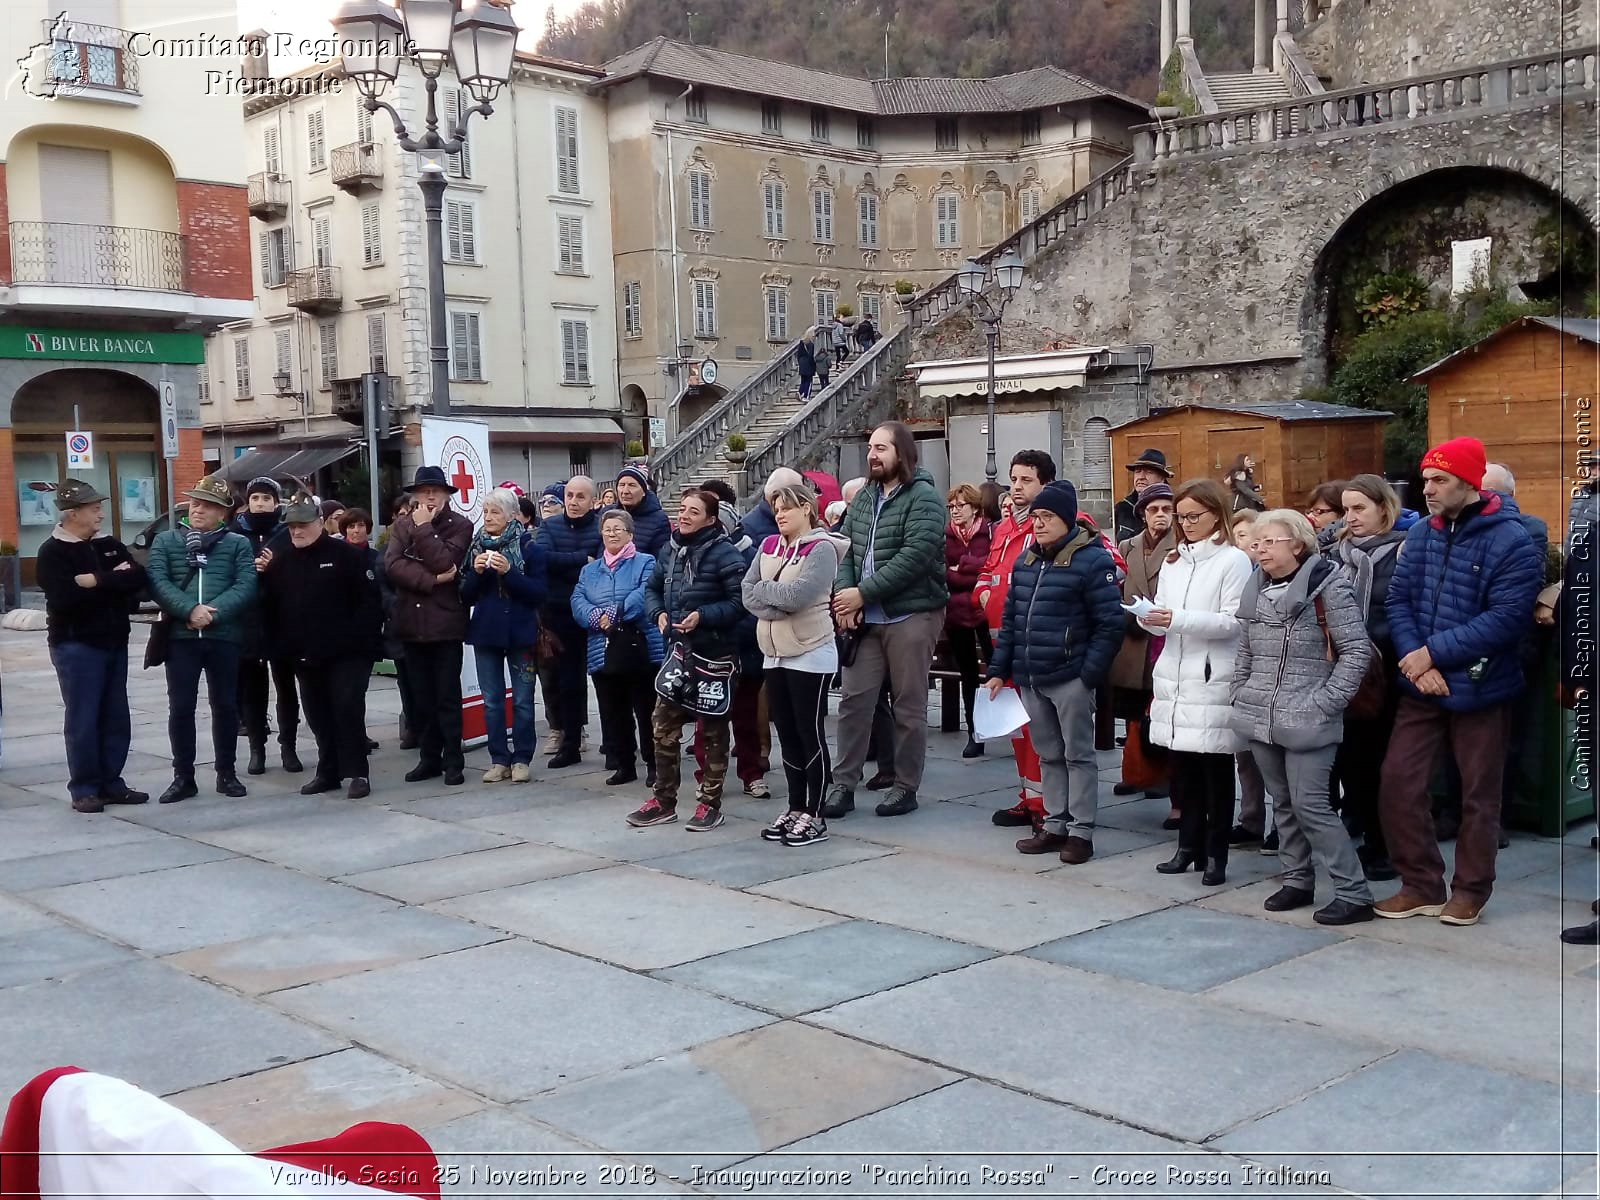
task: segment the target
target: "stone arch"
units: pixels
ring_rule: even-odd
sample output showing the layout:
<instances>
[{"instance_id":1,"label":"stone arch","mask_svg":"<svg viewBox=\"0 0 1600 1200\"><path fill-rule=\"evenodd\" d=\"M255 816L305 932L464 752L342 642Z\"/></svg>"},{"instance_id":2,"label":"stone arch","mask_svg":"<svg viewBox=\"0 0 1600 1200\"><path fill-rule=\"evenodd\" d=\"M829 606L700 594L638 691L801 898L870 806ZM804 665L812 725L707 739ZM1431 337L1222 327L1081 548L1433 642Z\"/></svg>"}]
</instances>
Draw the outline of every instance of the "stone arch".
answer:
<instances>
[{"instance_id":1,"label":"stone arch","mask_svg":"<svg viewBox=\"0 0 1600 1200\"><path fill-rule=\"evenodd\" d=\"M1586 222L1591 232L1600 233L1600 198L1593 190L1578 195L1563 186L1560 171L1517 155L1474 153L1468 150L1458 154L1422 153L1395 169L1382 171L1356 182L1329 207L1327 218L1308 227L1282 293L1281 327L1299 329L1307 384L1326 383L1330 340L1328 303L1331 265L1346 236L1392 201L1398 189L1407 189L1432 176L1457 173L1478 177L1479 181L1514 180L1544 192L1558 205L1564 205Z\"/></svg>"},{"instance_id":2,"label":"stone arch","mask_svg":"<svg viewBox=\"0 0 1600 1200\"><path fill-rule=\"evenodd\" d=\"M727 394L720 385L708 385L702 384L688 390L683 396L678 406L676 427L680 432L690 427L698 419L717 405Z\"/></svg>"}]
</instances>

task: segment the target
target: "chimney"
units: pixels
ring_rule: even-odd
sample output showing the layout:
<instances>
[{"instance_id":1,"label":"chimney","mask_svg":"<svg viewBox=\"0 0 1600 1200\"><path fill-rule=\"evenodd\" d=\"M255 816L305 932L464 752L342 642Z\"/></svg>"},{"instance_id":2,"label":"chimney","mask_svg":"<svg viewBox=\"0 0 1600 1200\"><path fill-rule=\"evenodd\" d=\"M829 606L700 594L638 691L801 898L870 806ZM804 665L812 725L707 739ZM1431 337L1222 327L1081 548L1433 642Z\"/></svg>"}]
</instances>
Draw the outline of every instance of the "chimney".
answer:
<instances>
[{"instance_id":1,"label":"chimney","mask_svg":"<svg viewBox=\"0 0 1600 1200\"><path fill-rule=\"evenodd\" d=\"M246 95L259 90L270 77L267 48L268 44L268 35L265 30L258 29L242 35L241 73L244 81Z\"/></svg>"}]
</instances>

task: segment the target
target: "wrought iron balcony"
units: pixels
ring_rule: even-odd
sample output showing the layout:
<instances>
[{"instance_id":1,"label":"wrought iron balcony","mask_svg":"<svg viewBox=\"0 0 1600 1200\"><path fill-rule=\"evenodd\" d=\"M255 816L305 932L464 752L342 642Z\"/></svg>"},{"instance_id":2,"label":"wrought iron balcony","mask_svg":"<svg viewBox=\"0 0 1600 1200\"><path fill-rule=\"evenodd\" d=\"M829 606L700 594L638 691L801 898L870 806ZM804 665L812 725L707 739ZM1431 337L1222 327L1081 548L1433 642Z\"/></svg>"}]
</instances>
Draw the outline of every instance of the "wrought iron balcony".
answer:
<instances>
[{"instance_id":1,"label":"wrought iron balcony","mask_svg":"<svg viewBox=\"0 0 1600 1200\"><path fill-rule=\"evenodd\" d=\"M181 292L188 290L186 278L186 240L183 235L160 230L60 222L14 221L9 225L14 283Z\"/></svg>"},{"instance_id":2,"label":"wrought iron balcony","mask_svg":"<svg viewBox=\"0 0 1600 1200\"><path fill-rule=\"evenodd\" d=\"M342 291L339 267L333 266L313 266L290 271L287 276L288 290L288 305L309 312L335 312L342 306Z\"/></svg>"},{"instance_id":3,"label":"wrought iron balcony","mask_svg":"<svg viewBox=\"0 0 1600 1200\"><path fill-rule=\"evenodd\" d=\"M252 216L266 220L281 218L288 212L288 182L276 172L256 172L247 177L247 207Z\"/></svg>"},{"instance_id":4,"label":"wrought iron balcony","mask_svg":"<svg viewBox=\"0 0 1600 1200\"><path fill-rule=\"evenodd\" d=\"M355 142L332 149L331 174L333 184L353 194L369 188L378 188L381 184L381 146L375 142Z\"/></svg>"},{"instance_id":5,"label":"wrought iron balcony","mask_svg":"<svg viewBox=\"0 0 1600 1200\"><path fill-rule=\"evenodd\" d=\"M45 35L49 42L49 78L56 95L70 95L83 89L96 89L139 95L139 59L129 52L129 32L120 28L83 23L64 15L45 21Z\"/></svg>"}]
</instances>

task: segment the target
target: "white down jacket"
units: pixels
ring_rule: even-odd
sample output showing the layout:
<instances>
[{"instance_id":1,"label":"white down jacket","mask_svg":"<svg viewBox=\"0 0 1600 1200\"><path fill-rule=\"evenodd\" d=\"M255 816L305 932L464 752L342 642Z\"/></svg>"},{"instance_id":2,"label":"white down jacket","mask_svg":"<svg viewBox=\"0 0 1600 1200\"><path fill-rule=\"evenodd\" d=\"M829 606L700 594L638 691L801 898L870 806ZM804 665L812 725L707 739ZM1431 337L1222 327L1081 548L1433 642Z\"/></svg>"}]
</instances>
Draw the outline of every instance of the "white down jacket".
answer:
<instances>
[{"instance_id":1,"label":"white down jacket","mask_svg":"<svg viewBox=\"0 0 1600 1200\"><path fill-rule=\"evenodd\" d=\"M1235 615L1253 569L1249 556L1232 545L1208 541L1179 544L1177 559L1162 566L1154 606L1172 610L1170 630L1144 626L1151 633L1167 637L1153 671L1154 696L1149 719L1152 742L1182 752L1230 754L1243 747L1231 726L1231 696L1241 626Z\"/></svg>"}]
</instances>

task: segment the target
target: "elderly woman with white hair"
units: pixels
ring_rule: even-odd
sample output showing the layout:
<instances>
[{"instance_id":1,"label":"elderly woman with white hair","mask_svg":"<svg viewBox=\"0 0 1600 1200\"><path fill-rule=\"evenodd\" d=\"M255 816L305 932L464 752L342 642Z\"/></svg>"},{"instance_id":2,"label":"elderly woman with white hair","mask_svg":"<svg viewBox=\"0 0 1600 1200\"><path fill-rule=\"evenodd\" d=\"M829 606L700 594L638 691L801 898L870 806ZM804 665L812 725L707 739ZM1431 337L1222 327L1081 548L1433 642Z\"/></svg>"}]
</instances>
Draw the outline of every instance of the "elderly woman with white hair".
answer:
<instances>
[{"instance_id":1,"label":"elderly woman with white hair","mask_svg":"<svg viewBox=\"0 0 1600 1200\"><path fill-rule=\"evenodd\" d=\"M1314 903L1314 854L1332 877L1335 899L1312 915L1319 925L1345 925L1373 919L1373 898L1350 838L1329 803L1330 777L1343 732L1343 713L1358 691L1374 651L1366 629L1365 614L1343 567L1317 553L1317 534L1304 514L1281 508L1263 513L1254 527L1259 567L1247 583L1235 615L1243 628L1234 665L1232 729L1245 739L1273 799L1284 885L1263 902L1267 911L1287 911Z\"/></svg>"},{"instance_id":2,"label":"elderly woman with white hair","mask_svg":"<svg viewBox=\"0 0 1600 1200\"><path fill-rule=\"evenodd\" d=\"M535 746L535 692L537 665L534 650L539 630L539 606L546 600L545 551L519 521L520 499L510 489L496 488L483 498L483 526L472 539L461 570L461 594L471 610L466 642L474 648L477 677L482 695L491 764L482 782L529 782ZM511 739L508 747L504 704L508 673L513 715Z\"/></svg>"},{"instance_id":3,"label":"elderly woman with white hair","mask_svg":"<svg viewBox=\"0 0 1600 1200\"><path fill-rule=\"evenodd\" d=\"M753 547L758 547L769 537L777 535L779 531L773 507L773 496L782 489L809 485L799 471L789 467L778 467L771 472L762 488L762 498L740 521L744 533L749 537Z\"/></svg>"}]
</instances>

